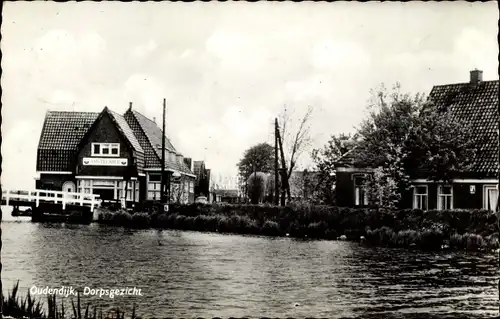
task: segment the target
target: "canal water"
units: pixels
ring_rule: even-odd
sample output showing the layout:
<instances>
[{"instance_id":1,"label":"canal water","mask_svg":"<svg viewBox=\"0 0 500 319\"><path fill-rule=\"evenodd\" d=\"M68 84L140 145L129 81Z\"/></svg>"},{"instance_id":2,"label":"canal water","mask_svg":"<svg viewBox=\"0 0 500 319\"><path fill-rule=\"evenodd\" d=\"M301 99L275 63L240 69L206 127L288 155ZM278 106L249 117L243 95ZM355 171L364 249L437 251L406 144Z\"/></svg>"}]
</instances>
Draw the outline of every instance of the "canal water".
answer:
<instances>
[{"instance_id":1,"label":"canal water","mask_svg":"<svg viewBox=\"0 0 500 319\"><path fill-rule=\"evenodd\" d=\"M32 223L27 219L11 217L4 213L2 227L2 279L5 293L19 279L21 292L26 293L32 286L55 288L70 286L74 288L140 288L142 296L118 296L114 297L84 296L83 301L101 305L104 310L119 306L130 311L134 303L141 317L215 317L264 317L393 318L487 318L498 314L498 259L494 254L432 253L395 249L363 247L356 243L329 241L307 241L284 238L274 238L177 231L131 230L94 224L88 226ZM63 298L69 310L71 297Z\"/></svg>"}]
</instances>

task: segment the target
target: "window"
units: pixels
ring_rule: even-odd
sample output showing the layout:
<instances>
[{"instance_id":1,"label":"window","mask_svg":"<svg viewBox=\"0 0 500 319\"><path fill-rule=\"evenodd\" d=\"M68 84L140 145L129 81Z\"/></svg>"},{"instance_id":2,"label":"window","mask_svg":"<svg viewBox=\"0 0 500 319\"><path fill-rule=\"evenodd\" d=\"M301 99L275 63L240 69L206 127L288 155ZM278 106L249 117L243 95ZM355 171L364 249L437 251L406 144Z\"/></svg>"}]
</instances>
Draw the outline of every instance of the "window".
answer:
<instances>
[{"instance_id":1,"label":"window","mask_svg":"<svg viewBox=\"0 0 500 319\"><path fill-rule=\"evenodd\" d=\"M160 200L161 198L161 174L148 174L147 196L147 199L152 200Z\"/></svg>"},{"instance_id":2,"label":"window","mask_svg":"<svg viewBox=\"0 0 500 319\"><path fill-rule=\"evenodd\" d=\"M108 156L112 157L115 156L119 156L120 150L120 144L118 143L92 143L92 156Z\"/></svg>"},{"instance_id":3,"label":"window","mask_svg":"<svg viewBox=\"0 0 500 319\"><path fill-rule=\"evenodd\" d=\"M354 182L355 202L355 206L368 205L368 198L365 187L365 177L363 176L354 176Z\"/></svg>"},{"instance_id":4,"label":"window","mask_svg":"<svg viewBox=\"0 0 500 319\"><path fill-rule=\"evenodd\" d=\"M194 193L194 183L193 181L189 181L189 193Z\"/></svg>"},{"instance_id":5,"label":"window","mask_svg":"<svg viewBox=\"0 0 500 319\"><path fill-rule=\"evenodd\" d=\"M424 186L415 186L414 188L413 201L413 207L414 209L418 209L427 210L428 208L428 189L426 185L422 185Z\"/></svg>"},{"instance_id":6,"label":"window","mask_svg":"<svg viewBox=\"0 0 500 319\"><path fill-rule=\"evenodd\" d=\"M442 185L438 186L438 204L437 206L438 210L448 210L453 209L453 191L452 186L446 185Z\"/></svg>"},{"instance_id":7,"label":"window","mask_svg":"<svg viewBox=\"0 0 500 319\"><path fill-rule=\"evenodd\" d=\"M497 207L498 197L498 189L496 185L485 185L483 188L483 208L491 211L495 211Z\"/></svg>"}]
</instances>

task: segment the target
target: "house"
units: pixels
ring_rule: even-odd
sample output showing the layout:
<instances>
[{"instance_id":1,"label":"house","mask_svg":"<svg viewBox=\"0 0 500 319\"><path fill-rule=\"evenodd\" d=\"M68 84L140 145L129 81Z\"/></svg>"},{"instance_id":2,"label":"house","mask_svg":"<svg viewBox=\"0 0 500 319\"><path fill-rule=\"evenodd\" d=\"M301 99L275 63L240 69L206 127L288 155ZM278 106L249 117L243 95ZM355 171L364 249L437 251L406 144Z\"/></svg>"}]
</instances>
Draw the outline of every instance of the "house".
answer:
<instances>
[{"instance_id":1,"label":"house","mask_svg":"<svg viewBox=\"0 0 500 319\"><path fill-rule=\"evenodd\" d=\"M240 202L240 198L239 191L236 189L215 189L213 190L214 196L213 195L214 202L233 203L233 204L238 203Z\"/></svg>"},{"instance_id":2,"label":"house","mask_svg":"<svg viewBox=\"0 0 500 319\"><path fill-rule=\"evenodd\" d=\"M101 113L84 112L47 111L37 151L37 173L36 188L47 189L99 194L101 199L107 201L119 201L124 200L129 204L160 199L162 144L162 131L156 123L132 108L132 103L123 116L105 107ZM165 176L167 191L171 201L194 202L194 175L181 154L174 148L169 139L165 137Z\"/></svg>"},{"instance_id":3,"label":"house","mask_svg":"<svg viewBox=\"0 0 500 319\"><path fill-rule=\"evenodd\" d=\"M447 209L496 209L498 197L499 151L498 141L499 123L499 81L482 81L482 71L473 69L470 73L470 82L434 86L430 93L429 98L439 107L449 108L453 115L472 124L481 143L478 147L478 151L473 160L473 165L468 171L462 172L453 179L450 184L435 183L426 178L424 174L413 179L411 190L403 195L403 203L406 208L410 208L427 210L434 209L442 210ZM355 164L355 151L351 150L338 161L336 173L336 189L337 205L342 206L352 207L369 205L367 196L363 186L365 178L373 171L369 168L361 166Z\"/></svg>"}]
</instances>

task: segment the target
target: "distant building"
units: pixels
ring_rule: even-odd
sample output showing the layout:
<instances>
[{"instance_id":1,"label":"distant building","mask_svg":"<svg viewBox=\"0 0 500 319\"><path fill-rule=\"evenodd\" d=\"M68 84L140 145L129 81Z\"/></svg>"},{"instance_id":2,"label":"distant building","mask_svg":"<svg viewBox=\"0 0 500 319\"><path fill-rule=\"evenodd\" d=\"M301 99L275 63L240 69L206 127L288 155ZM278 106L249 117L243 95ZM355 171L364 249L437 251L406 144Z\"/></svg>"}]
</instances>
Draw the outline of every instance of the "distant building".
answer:
<instances>
[{"instance_id":1,"label":"distant building","mask_svg":"<svg viewBox=\"0 0 500 319\"><path fill-rule=\"evenodd\" d=\"M162 144L162 131L154 122L130 107L123 116L105 107L101 113L87 112L73 112L51 111L47 112L41 134L37 152L37 177L36 188L99 194L102 200L116 201L123 200L132 203L160 199ZM167 191L172 200L175 195L179 195L178 199L185 203L194 201L194 186L195 176L181 154L174 148L169 139L165 137L165 176Z\"/></svg>"},{"instance_id":2,"label":"distant building","mask_svg":"<svg viewBox=\"0 0 500 319\"><path fill-rule=\"evenodd\" d=\"M472 124L481 141L471 169L460 173L448 184L441 184L430 181L424 172L420 172L419 176L414 176L412 182L413 186L411 190L403 194L404 207L427 210L434 209L442 210L449 209L484 209L495 210L498 196L499 151L498 144L499 117L498 113L499 105L499 81L482 81L482 71L473 69L470 73L470 82L434 86L429 97L437 106L447 108L457 117ZM336 196L338 205L352 207L369 205L368 197L364 188L364 180L372 172L371 168L356 164L356 158L355 151L349 151L337 164Z\"/></svg>"},{"instance_id":3,"label":"distant building","mask_svg":"<svg viewBox=\"0 0 500 319\"><path fill-rule=\"evenodd\" d=\"M239 203L241 199L239 193L240 192L236 189L214 189L213 192L213 202L234 203Z\"/></svg>"}]
</instances>

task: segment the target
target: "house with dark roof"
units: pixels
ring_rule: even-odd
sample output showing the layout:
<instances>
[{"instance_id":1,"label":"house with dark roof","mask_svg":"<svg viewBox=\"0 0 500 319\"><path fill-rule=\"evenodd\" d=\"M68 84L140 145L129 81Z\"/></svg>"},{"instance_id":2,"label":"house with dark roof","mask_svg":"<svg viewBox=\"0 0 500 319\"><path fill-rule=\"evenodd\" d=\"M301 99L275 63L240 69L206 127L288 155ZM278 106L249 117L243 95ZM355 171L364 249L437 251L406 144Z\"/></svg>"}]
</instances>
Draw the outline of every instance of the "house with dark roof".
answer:
<instances>
[{"instance_id":1,"label":"house with dark roof","mask_svg":"<svg viewBox=\"0 0 500 319\"><path fill-rule=\"evenodd\" d=\"M132 103L123 116L105 107L101 113L87 112L71 112L49 111L46 115L37 151L37 189L47 189L98 194L102 200L117 201L124 201L128 203L138 203L143 201L160 199L162 144L163 133L156 123L132 108ZM180 194L176 201L187 202L194 202L194 175L190 167L190 159L185 159L174 147L168 138L165 138L165 169L166 191L172 200L173 193Z\"/></svg>"},{"instance_id":2,"label":"house with dark roof","mask_svg":"<svg viewBox=\"0 0 500 319\"><path fill-rule=\"evenodd\" d=\"M408 194L403 194L403 201L406 207L425 210L436 209L485 209L494 210L498 199L499 149L498 141L499 125L499 81L482 81L482 71L473 69L470 73L470 82L434 86L429 95L429 99L438 107L447 108L452 114L458 118L471 123L480 142L471 168L458 174L450 184L435 183L427 179L424 171L412 180L413 186ZM337 205L351 207L368 205L368 197L364 189L364 180L372 172L371 168L355 163L355 149L347 153L338 161L336 173L336 191Z\"/></svg>"}]
</instances>

